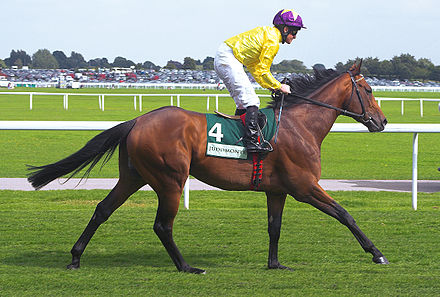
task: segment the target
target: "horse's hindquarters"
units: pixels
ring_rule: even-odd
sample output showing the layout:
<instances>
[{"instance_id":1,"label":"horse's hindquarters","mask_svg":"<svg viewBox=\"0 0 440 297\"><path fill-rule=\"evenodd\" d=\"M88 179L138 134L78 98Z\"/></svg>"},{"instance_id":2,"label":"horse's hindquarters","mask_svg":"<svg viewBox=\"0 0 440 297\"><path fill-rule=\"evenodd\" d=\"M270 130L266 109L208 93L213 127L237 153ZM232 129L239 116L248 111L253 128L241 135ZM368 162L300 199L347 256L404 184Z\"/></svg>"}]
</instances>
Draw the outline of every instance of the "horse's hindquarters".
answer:
<instances>
[{"instance_id":1,"label":"horse's hindquarters","mask_svg":"<svg viewBox=\"0 0 440 297\"><path fill-rule=\"evenodd\" d=\"M191 162L193 155L197 155L203 141L203 137L206 133L201 132L206 125L205 115L184 110L176 107L166 107L148 113L138 118L136 124L127 138L127 149L129 158L134 167L146 182L151 185L156 192L166 188L170 188L174 187L178 188L182 187L188 175Z\"/></svg>"}]
</instances>

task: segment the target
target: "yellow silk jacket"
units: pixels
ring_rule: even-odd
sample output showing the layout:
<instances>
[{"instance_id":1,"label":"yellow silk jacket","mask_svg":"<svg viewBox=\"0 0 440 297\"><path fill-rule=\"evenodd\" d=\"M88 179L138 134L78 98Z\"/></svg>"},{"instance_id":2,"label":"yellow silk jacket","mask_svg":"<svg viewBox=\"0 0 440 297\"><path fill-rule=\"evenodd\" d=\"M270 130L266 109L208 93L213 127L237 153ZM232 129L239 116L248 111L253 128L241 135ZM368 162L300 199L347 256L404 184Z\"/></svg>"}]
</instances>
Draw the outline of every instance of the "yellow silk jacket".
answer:
<instances>
[{"instance_id":1,"label":"yellow silk jacket","mask_svg":"<svg viewBox=\"0 0 440 297\"><path fill-rule=\"evenodd\" d=\"M274 78L270 70L273 60L279 49L279 44L282 40L281 34L277 28L268 26L261 26L235 36L226 40L225 43L232 48L235 57L244 65L245 65L254 78L263 88L274 89L278 89L281 87L281 83Z\"/></svg>"}]
</instances>

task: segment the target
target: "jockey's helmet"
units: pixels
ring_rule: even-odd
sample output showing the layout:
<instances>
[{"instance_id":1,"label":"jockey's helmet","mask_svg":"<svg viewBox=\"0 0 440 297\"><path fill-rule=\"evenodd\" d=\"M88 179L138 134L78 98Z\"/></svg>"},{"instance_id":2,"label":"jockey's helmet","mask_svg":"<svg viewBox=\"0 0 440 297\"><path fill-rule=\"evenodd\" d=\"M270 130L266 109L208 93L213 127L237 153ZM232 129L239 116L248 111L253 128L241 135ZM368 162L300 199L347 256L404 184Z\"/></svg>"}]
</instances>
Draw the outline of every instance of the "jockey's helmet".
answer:
<instances>
[{"instance_id":1,"label":"jockey's helmet","mask_svg":"<svg viewBox=\"0 0 440 297\"><path fill-rule=\"evenodd\" d=\"M278 12L275 16L273 20L273 24L280 32L282 36L282 43L284 44L289 33L296 37L297 32L303 28L307 28L303 24L301 16L295 12L291 10L283 9ZM286 33L284 27L289 28Z\"/></svg>"},{"instance_id":2,"label":"jockey's helmet","mask_svg":"<svg viewBox=\"0 0 440 297\"><path fill-rule=\"evenodd\" d=\"M299 28L297 30L301 29L302 28L306 28L303 24L301 16L295 12L291 10L285 9L278 11L273 20L273 25L277 26L278 25L282 25L290 27L295 27Z\"/></svg>"}]
</instances>

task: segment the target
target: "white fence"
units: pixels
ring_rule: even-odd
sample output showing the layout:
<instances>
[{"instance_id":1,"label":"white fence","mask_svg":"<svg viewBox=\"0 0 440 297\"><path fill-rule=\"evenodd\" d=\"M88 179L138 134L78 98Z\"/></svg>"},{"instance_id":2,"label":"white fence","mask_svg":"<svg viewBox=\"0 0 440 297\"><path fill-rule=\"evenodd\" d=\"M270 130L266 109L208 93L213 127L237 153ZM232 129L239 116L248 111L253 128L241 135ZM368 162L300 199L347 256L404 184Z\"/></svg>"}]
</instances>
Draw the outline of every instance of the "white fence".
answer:
<instances>
[{"instance_id":1,"label":"white fence","mask_svg":"<svg viewBox=\"0 0 440 297\"><path fill-rule=\"evenodd\" d=\"M142 111L143 97L169 97L171 106L175 105L180 107L181 98L186 97L197 97L206 98L206 110L209 111L211 100L215 100L215 109L218 110L219 97L230 97L230 94L100 94L78 93L55 93L33 92L0 92L0 95L29 95L29 107L31 111L33 107L34 96L58 96L63 98L63 108L67 111L69 104L69 97L76 96L87 96L96 97L98 100L98 106L100 110L105 111L105 97L132 97L134 110ZM440 99L424 98L395 98L375 97L380 107L383 101L401 101L401 114L404 115L404 102L409 101L419 101L420 107L420 116L423 117L423 102L439 102L439 109L440 107ZM259 97L270 97L270 95L259 95Z\"/></svg>"},{"instance_id":2,"label":"white fence","mask_svg":"<svg viewBox=\"0 0 440 297\"><path fill-rule=\"evenodd\" d=\"M106 130L120 123L115 121L0 121L0 130ZM417 184L418 174L417 170L418 156L418 133L440 133L440 124L388 124L382 133L413 133L412 183L412 206L415 211L417 208ZM335 123L330 132L335 132L364 133L368 132L367 128L361 124L353 123ZM187 181L184 190L184 204L186 208L189 208L189 182Z\"/></svg>"},{"instance_id":3,"label":"white fence","mask_svg":"<svg viewBox=\"0 0 440 297\"><path fill-rule=\"evenodd\" d=\"M87 96L96 97L98 100L98 105L100 110L105 111L105 97L132 97L134 110L142 111L143 97L170 97L170 106L180 106L181 98L184 97L199 97L206 98L206 107L208 112L211 98L215 101L215 109L218 110L218 105L219 97L230 97L230 94L101 94L79 93L56 93L34 92L0 92L0 95L29 95L29 109L32 110L33 108L33 103L36 96L58 96L63 98L63 108L67 111L69 104L69 98L73 96ZM259 95L259 97L270 97L270 95Z\"/></svg>"},{"instance_id":4,"label":"white fence","mask_svg":"<svg viewBox=\"0 0 440 297\"><path fill-rule=\"evenodd\" d=\"M440 99L422 98L390 98L380 97L376 97L377 103L378 101L379 106L381 106L382 101L401 101L401 115L404 115L404 102L407 101L419 101L420 107L420 116L423 117L423 103L426 102L439 102L439 112L440 110Z\"/></svg>"}]
</instances>

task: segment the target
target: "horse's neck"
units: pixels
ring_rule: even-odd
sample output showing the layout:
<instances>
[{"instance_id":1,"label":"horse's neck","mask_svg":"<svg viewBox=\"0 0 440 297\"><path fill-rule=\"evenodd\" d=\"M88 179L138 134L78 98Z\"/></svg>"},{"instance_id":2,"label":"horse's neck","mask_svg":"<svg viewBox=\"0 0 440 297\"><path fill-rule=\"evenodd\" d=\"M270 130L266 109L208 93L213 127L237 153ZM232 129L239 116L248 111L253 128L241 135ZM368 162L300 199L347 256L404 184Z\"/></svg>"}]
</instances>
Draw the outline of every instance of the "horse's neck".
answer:
<instances>
[{"instance_id":1,"label":"horse's neck","mask_svg":"<svg viewBox=\"0 0 440 297\"><path fill-rule=\"evenodd\" d=\"M336 110L312 104L305 103L295 108L290 108L288 113L290 113L289 117L295 122L302 121L301 125L312 135L315 137L315 142L320 144L330 131L339 114ZM310 98L325 103L341 109L344 101L343 98L344 94L336 88L332 88L331 92L326 92L323 87L322 91L318 91L311 95Z\"/></svg>"}]
</instances>

